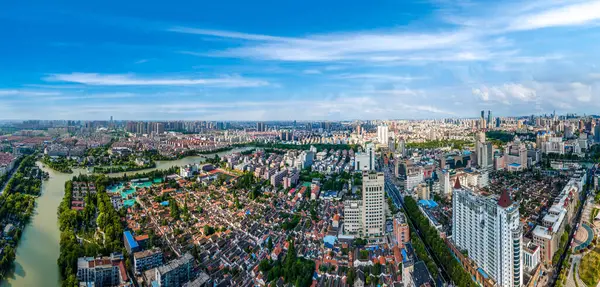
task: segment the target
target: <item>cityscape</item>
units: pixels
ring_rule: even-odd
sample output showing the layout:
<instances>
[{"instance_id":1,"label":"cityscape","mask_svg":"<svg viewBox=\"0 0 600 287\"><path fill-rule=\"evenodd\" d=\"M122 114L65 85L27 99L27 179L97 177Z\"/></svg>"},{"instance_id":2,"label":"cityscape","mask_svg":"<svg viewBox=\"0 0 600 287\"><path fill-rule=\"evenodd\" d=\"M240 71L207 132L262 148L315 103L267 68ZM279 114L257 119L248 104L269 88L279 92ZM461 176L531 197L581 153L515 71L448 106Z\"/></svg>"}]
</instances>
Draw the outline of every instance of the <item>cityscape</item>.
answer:
<instances>
[{"instance_id":1,"label":"cityscape","mask_svg":"<svg viewBox=\"0 0 600 287\"><path fill-rule=\"evenodd\" d=\"M521 1L443 0L365 1L117 1L31 1L4 2L0 9L0 151L0 287L575 287L600 287L600 63L597 56L600 13L599 0Z\"/></svg>"},{"instance_id":2,"label":"cityscape","mask_svg":"<svg viewBox=\"0 0 600 287\"><path fill-rule=\"evenodd\" d=\"M593 286L600 281L600 250L596 247L600 225L600 117L550 114L515 117L495 117L490 109L471 119L343 121L339 122L281 121L237 122L203 121L95 121L31 120L5 123L0 127L2 186L2 280L27 287L29 272L46 272L41 280L53 279L59 286L533 286ZM39 244L38 232L46 232L55 256L30 257ZM30 268L20 276L18 268Z\"/></svg>"}]
</instances>

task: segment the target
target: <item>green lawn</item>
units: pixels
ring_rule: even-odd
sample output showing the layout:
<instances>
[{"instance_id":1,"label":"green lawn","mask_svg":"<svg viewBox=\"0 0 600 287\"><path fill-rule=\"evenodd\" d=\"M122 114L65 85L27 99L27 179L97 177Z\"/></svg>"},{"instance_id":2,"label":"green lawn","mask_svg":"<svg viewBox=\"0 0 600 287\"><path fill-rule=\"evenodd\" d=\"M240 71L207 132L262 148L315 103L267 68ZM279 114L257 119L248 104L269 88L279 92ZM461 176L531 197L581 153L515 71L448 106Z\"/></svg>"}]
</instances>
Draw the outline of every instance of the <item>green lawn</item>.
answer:
<instances>
[{"instance_id":1,"label":"green lawn","mask_svg":"<svg viewBox=\"0 0 600 287\"><path fill-rule=\"evenodd\" d=\"M591 252L585 255L581 262L579 270L579 274L582 281L588 286L596 286L600 280L600 248L597 247Z\"/></svg>"}]
</instances>

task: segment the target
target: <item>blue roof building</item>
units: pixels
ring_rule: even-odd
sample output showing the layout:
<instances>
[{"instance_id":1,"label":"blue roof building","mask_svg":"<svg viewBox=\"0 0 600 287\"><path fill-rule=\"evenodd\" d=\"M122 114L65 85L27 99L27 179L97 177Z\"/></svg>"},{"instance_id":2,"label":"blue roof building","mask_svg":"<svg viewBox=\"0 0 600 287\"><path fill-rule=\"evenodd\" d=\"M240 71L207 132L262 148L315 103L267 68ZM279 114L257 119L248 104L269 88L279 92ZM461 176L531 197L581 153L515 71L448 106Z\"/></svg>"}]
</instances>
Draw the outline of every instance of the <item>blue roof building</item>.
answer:
<instances>
[{"instance_id":1,"label":"blue roof building","mask_svg":"<svg viewBox=\"0 0 600 287\"><path fill-rule=\"evenodd\" d=\"M130 231L125 231L124 233L124 237L125 247L129 254L133 254L135 252L140 251L140 247L138 243L134 238Z\"/></svg>"}]
</instances>

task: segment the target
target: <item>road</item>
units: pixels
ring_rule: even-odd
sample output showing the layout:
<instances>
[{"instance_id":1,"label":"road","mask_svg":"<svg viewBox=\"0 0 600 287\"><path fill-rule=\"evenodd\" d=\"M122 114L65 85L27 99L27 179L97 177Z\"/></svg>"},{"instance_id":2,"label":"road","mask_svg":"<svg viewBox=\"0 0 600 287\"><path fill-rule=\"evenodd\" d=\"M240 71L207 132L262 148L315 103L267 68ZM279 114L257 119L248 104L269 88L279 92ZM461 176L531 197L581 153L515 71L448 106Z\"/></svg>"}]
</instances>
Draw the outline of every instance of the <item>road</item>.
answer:
<instances>
[{"instance_id":1,"label":"road","mask_svg":"<svg viewBox=\"0 0 600 287\"><path fill-rule=\"evenodd\" d=\"M386 171L385 182L385 190L389 197L391 197L395 205L399 208L401 207L404 212L406 216L411 222L413 226L417 226L416 225L412 218L409 217L405 209L403 199L400 192L394 184L389 179L391 175ZM434 261L438 267L438 271L442 275L444 282L444 286L446 282L452 282L448 274L439 260L432 251L429 246L424 240L423 236L421 234L420 230L415 227L416 232L419 237L424 244L426 250L429 255Z\"/></svg>"},{"instance_id":2,"label":"road","mask_svg":"<svg viewBox=\"0 0 600 287\"><path fill-rule=\"evenodd\" d=\"M587 189L582 193L580 193L580 201L581 203L576 215L575 220L574 219L575 224L571 229L568 239L567 243L565 245L560 258L559 263L552 277L550 286L555 286L557 277L561 270L563 266L563 262L568 259L566 257L568 250L571 246L574 236L576 232L576 227L575 229L576 224L580 222L581 218L582 211L584 207L584 202L587 198L589 191L589 185L586 185ZM595 172L595 168L589 168L586 181L586 183L593 182L592 176Z\"/></svg>"}]
</instances>

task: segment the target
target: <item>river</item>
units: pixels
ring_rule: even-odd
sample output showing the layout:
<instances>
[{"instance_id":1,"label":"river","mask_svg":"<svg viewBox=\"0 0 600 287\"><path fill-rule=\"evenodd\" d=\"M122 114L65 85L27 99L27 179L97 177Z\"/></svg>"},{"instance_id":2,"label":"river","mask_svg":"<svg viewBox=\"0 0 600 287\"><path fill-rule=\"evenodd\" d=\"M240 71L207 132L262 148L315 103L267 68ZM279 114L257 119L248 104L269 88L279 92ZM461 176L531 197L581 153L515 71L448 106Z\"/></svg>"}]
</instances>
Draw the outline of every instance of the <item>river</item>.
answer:
<instances>
[{"instance_id":1,"label":"river","mask_svg":"<svg viewBox=\"0 0 600 287\"><path fill-rule=\"evenodd\" d=\"M43 286L47 287L60 286L59 273L57 263L59 251L60 232L58 226L57 210L64 193L64 184L75 175L88 172L84 169L74 169L72 174L61 173L50 169L37 162L39 166L50 175L49 179L42 184L42 194L36 201L36 209L30 224L26 226L17 249L16 258L14 264L14 272L7 275L7 279L1 283L0 287L30 287ZM173 161L157 161L155 168L125 173L129 174L141 173L159 169L166 169L170 167L202 162L205 157L214 157L214 153L200 156L188 157ZM247 150L252 148L245 147L218 153L219 157L226 154ZM109 174L109 176L122 176L124 173Z\"/></svg>"}]
</instances>

